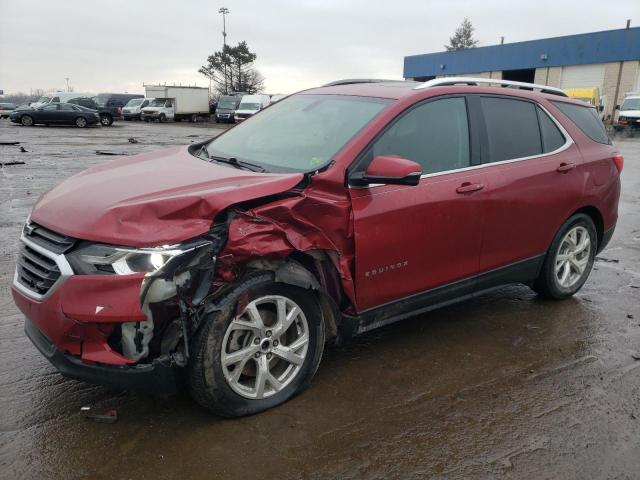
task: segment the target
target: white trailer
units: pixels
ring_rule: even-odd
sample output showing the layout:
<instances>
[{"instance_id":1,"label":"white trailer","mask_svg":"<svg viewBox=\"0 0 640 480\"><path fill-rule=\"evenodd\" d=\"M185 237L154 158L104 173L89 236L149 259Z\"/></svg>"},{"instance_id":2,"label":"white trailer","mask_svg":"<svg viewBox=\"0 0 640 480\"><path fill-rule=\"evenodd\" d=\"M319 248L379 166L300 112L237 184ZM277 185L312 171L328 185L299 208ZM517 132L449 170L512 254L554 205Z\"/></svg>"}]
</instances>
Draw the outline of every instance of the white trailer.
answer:
<instances>
[{"instance_id":1,"label":"white trailer","mask_svg":"<svg viewBox=\"0 0 640 480\"><path fill-rule=\"evenodd\" d=\"M169 120L180 121L184 119L188 119L193 122L197 121L199 116L209 116L209 94L208 89L203 87L183 86L149 85L145 85L145 97L154 99L150 104L142 110L142 119L148 121L153 120L164 121Z\"/></svg>"}]
</instances>

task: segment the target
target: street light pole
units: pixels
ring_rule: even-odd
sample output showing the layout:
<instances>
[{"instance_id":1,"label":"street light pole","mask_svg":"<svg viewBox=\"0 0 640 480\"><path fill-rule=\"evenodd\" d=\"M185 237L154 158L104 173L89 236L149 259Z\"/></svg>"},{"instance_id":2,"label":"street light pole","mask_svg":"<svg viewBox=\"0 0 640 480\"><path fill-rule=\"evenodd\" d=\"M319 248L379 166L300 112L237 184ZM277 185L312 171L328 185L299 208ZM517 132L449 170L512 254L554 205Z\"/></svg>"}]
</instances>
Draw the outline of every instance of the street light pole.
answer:
<instances>
[{"instance_id":1,"label":"street light pole","mask_svg":"<svg viewBox=\"0 0 640 480\"><path fill-rule=\"evenodd\" d=\"M223 20L223 56L222 56L224 63L224 76L225 94L228 94L227 75L227 67L225 55L226 39L227 34L226 33L226 16L229 12L228 8L224 7L221 7L218 13L222 14Z\"/></svg>"},{"instance_id":2,"label":"street light pole","mask_svg":"<svg viewBox=\"0 0 640 480\"><path fill-rule=\"evenodd\" d=\"M70 78L69 77L65 77L67 92L69 92L69 82Z\"/></svg>"}]
</instances>

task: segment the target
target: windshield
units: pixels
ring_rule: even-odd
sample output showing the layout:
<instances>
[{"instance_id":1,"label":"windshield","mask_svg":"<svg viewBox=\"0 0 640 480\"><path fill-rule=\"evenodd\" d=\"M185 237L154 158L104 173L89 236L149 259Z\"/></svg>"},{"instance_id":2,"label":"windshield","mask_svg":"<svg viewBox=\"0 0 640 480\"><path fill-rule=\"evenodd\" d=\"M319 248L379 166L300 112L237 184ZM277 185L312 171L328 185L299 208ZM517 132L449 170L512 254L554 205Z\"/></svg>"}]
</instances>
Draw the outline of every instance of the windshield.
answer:
<instances>
[{"instance_id":1,"label":"windshield","mask_svg":"<svg viewBox=\"0 0 640 480\"><path fill-rule=\"evenodd\" d=\"M260 103L240 103L238 110L249 110L251 111L260 109Z\"/></svg>"},{"instance_id":2,"label":"windshield","mask_svg":"<svg viewBox=\"0 0 640 480\"><path fill-rule=\"evenodd\" d=\"M640 110L640 98L632 98L630 99L625 99L622 105L621 110Z\"/></svg>"},{"instance_id":3,"label":"windshield","mask_svg":"<svg viewBox=\"0 0 640 480\"><path fill-rule=\"evenodd\" d=\"M132 99L125 105L128 107L134 107L139 105L145 100L142 98L135 98L137 99Z\"/></svg>"},{"instance_id":4,"label":"windshield","mask_svg":"<svg viewBox=\"0 0 640 480\"><path fill-rule=\"evenodd\" d=\"M49 103L51 101L51 97L43 96L38 99L37 103Z\"/></svg>"},{"instance_id":5,"label":"windshield","mask_svg":"<svg viewBox=\"0 0 640 480\"><path fill-rule=\"evenodd\" d=\"M163 99L155 99L148 105L151 107L163 107L165 104L165 100Z\"/></svg>"},{"instance_id":6,"label":"windshield","mask_svg":"<svg viewBox=\"0 0 640 480\"><path fill-rule=\"evenodd\" d=\"M231 100L223 100L218 103L217 108L220 109L228 109L232 110L236 108L236 102Z\"/></svg>"},{"instance_id":7,"label":"windshield","mask_svg":"<svg viewBox=\"0 0 640 480\"><path fill-rule=\"evenodd\" d=\"M250 120L240 124L215 139L207 145L207 152L212 156L231 157L262 165L269 171L297 171L310 172L326 166L349 140L386 107L391 101L386 99L350 96L301 94L289 97L264 110Z\"/></svg>"}]
</instances>

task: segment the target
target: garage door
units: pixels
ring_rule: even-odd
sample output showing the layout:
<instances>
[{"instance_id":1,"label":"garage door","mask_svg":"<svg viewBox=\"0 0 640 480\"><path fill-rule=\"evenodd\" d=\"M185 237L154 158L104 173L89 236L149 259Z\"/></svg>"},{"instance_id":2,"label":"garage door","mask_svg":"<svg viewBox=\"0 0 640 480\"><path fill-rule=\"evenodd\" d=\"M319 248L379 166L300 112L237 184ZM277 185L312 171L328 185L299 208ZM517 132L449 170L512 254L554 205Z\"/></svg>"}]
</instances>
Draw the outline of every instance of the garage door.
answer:
<instances>
[{"instance_id":1,"label":"garage door","mask_svg":"<svg viewBox=\"0 0 640 480\"><path fill-rule=\"evenodd\" d=\"M597 87L602 91L603 87L605 68L605 64L597 64L593 65L585 65L562 67L561 88Z\"/></svg>"}]
</instances>

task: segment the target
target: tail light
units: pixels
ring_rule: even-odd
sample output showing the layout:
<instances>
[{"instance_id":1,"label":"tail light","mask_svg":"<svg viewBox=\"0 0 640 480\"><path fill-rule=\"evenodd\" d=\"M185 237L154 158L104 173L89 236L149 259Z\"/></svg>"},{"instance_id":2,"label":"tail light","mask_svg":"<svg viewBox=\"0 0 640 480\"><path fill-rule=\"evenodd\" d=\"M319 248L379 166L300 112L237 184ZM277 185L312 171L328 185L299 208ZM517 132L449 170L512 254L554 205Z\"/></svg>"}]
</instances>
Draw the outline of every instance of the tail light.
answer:
<instances>
[{"instance_id":1,"label":"tail light","mask_svg":"<svg viewBox=\"0 0 640 480\"><path fill-rule=\"evenodd\" d=\"M612 159L619 173L621 173L623 169L624 161L624 157L621 155L617 154L612 157Z\"/></svg>"},{"instance_id":2,"label":"tail light","mask_svg":"<svg viewBox=\"0 0 640 480\"><path fill-rule=\"evenodd\" d=\"M122 107L117 107L116 110L117 113L120 114L122 113Z\"/></svg>"}]
</instances>

